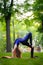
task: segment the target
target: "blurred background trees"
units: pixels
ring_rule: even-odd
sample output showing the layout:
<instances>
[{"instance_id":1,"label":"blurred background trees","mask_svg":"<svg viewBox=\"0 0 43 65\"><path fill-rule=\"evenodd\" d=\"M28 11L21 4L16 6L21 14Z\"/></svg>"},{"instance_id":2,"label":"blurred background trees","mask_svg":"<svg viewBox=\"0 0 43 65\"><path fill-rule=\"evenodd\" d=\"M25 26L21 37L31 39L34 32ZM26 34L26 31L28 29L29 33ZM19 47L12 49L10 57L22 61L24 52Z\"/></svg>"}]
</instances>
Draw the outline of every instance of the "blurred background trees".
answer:
<instances>
[{"instance_id":1,"label":"blurred background trees","mask_svg":"<svg viewBox=\"0 0 43 65\"><path fill-rule=\"evenodd\" d=\"M38 1L40 0L16 0L18 1L14 0L0 0L0 51L5 51L10 52L13 46L14 40L18 37L24 37L24 34L25 36L28 32L32 32L33 36L33 40L34 40L36 46L41 45L43 48L43 0Z\"/></svg>"}]
</instances>

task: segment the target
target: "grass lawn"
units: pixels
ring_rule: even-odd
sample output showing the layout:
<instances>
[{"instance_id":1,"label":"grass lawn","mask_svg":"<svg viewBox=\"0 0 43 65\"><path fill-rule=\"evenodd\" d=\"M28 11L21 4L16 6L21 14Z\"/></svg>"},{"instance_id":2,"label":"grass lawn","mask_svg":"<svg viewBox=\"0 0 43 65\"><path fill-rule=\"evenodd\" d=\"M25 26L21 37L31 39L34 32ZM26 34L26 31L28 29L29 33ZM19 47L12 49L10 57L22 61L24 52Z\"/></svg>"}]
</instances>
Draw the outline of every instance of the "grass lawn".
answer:
<instances>
[{"instance_id":1,"label":"grass lawn","mask_svg":"<svg viewBox=\"0 0 43 65\"><path fill-rule=\"evenodd\" d=\"M12 59L0 58L0 65L43 65L43 53L35 53L34 55L38 56L38 58L30 58L30 53L22 53L22 58L14 58ZM6 56L11 56L11 53L0 53L0 57L4 56L8 55Z\"/></svg>"}]
</instances>

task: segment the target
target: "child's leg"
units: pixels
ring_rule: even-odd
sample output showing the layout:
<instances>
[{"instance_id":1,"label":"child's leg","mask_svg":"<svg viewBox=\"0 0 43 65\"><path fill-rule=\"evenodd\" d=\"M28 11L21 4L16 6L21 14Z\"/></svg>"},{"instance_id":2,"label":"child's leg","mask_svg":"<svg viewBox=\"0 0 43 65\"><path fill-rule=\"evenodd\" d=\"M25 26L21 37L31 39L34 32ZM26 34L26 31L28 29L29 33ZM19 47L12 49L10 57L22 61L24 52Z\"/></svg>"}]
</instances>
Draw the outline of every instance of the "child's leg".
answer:
<instances>
[{"instance_id":1,"label":"child's leg","mask_svg":"<svg viewBox=\"0 0 43 65\"><path fill-rule=\"evenodd\" d=\"M32 47L31 50L31 58L35 57L34 56L34 47Z\"/></svg>"},{"instance_id":2,"label":"child's leg","mask_svg":"<svg viewBox=\"0 0 43 65\"><path fill-rule=\"evenodd\" d=\"M9 56L4 56L1 58L8 58L8 59L13 57Z\"/></svg>"},{"instance_id":3,"label":"child's leg","mask_svg":"<svg viewBox=\"0 0 43 65\"><path fill-rule=\"evenodd\" d=\"M26 41L25 45L31 48L31 58L33 58L34 54L34 47L31 46L33 45L31 45L27 42Z\"/></svg>"},{"instance_id":4,"label":"child's leg","mask_svg":"<svg viewBox=\"0 0 43 65\"><path fill-rule=\"evenodd\" d=\"M32 47L32 32L30 35L30 43Z\"/></svg>"},{"instance_id":5,"label":"child's leg","mask_svg":"<svg viewBox=\"0 0 43 65\"><path fill-rule=\"evenodd\" d=\"M30 39L30 43L32 46L32 33L29 33L23 38L23 42L27 42L28 40L29 39Z\"/></svg>"},{"instance_id":6,"label":"child's leg","mask_svg":"<svg viewBox=\"0 0 43 65\"><path fill-rule=\"evenodd\" d=\"M32 45L27 46L31 48L31 58L35 57L34 56L34 47L32 47Z\"/></svg>"}]
</instances>

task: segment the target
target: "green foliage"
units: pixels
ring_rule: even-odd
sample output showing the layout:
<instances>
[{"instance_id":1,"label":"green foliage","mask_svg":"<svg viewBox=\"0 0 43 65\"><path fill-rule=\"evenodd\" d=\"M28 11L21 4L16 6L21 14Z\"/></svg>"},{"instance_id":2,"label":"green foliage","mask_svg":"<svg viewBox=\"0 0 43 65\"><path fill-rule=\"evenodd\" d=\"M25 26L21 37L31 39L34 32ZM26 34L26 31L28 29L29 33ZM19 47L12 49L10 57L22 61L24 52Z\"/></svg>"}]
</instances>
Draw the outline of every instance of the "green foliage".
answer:
<instances>
[{"instance_id":1,"label":"green foliage","mask_svg":"<svg viewBox=\"0 0 43 65\"><path fill-rule=\"evenodd\" d=\"M42 46L43 48L43 34L42 32L40 43Z\"/></svg>"},{"instance_id":2,"label":"green foliage","mask_svg":"<svg viewBox=\"0 0 43 65\"><path fill-rule=\"evenodd\" d=\"M43 32L43 29L42 29L42 21L43 21L43 0L40 0L40 1L39 0L35 0L33 4L29 3L30 0L25 0L24 3L21 4L18 4L18 0L17 0L17 3L15 4L15 1L13 2L13 6L16 6L14 8L13 7L10 7L11 3L10 0L0 0L0 13L1 13L1 16L0 16L0 21L3 21L3 23L2 24L0 24L0 31L1 31L1 33L3 32L3 35L6 34L5 31L7 29L5 27L6 27L6 25L4 21L6 20L4 19L4 14L5 16L8 16L8 14L12 14L12 16L14 18L12 22L12 18L11 19L12 24L10 24L10 26L11 28L10 29L11 29L11 42L15 41L13 40L13 33L15 34L15 37L17 38L17 35L19 34L19 36L23 37L27 32L32 32L33 35L33 40L37 34L37 32ZM18 20L17 21L16 14L19 16L24 14L22 14L28 12L32 10L33 11L33 15L32 16L33 16L33 19L29 19L29 17L26 18L20 21ZM2 49L4 48L4 50L6 45L5 45L6 43L5 41L7 40L1 37L0 37L0 43L2 47ZM38 43L40 42L39 35L38 38L37 38L39 41ZM4 4L5 4L5 9L4 9ZM43 38L40 37L41 38L41 42ZM1 44L1 41L3 40L2 44ZM31 15L30 18L31 18ZM33 7L33 9L32 8ZM13 25L15 25L13 26ZM37 30L39 30L37 31ZM4 44L2 45L2 44ZM32 0L31 0L32 1ZM13 13L13 14L12 13ZM14 16L14 17L13 16ZM1 34L2 35L2 34ZM41 35L40 36L41 36ZM6 37L5 37L6 38ZM4 46L5 45L5 46Z\"/></svg>"},{"instance_id":3,"label":"green foliage","mask_svg":"<svg viewBox=\"0 0 43 65\"><path fill-rule=\"evenodd\" d=\"M0 0L0 9L1 17L3 15L4 16L8 16L8 14L11 14L13 10L12 8L13 4L13 2L12 4L13 0L11 0L11 3L10 0Z\"/></svg>"},{"instance_id":4,"label":"green foliage","mask_svg":"<svg viewBox=\"0 0 43 65\"><path fill-rule=\"evenodd\" d=\"M5 52L6 48L6 40L4 36L2 35L4 34L0 34L0 52Z\"/></svg>"},{"instance_id":5,"label":"green foliage","mask_svg":"<svg viewBox=\"0 0 43 65\"><path fill-rule=\"evenodd\" d=\"M42 27L42 26L41 24L38 28L38 30L41 34L43 32Z\"/></svg>"},{"instance_id":6,"label":"green foliage","mask_svg":"<svg viewBox=\"0 0 43 65\"><path fill-rule=\"evenodd\" d=\"M6 48L6 34L5 30L6 30L5 26L5 22L0 22L0 53L1 51L4 52Z\"/></svg>"},{"instance_id":7,"label":"green foliage","mask_svg":"<svg viewBox=\"0 0 43 65\"><path fill-rule=\"evenodd\" d=\"M27 26L30 26L31 24L29 20L27 19L24 20L24 21Z\"/></svg>"}]
</instances>

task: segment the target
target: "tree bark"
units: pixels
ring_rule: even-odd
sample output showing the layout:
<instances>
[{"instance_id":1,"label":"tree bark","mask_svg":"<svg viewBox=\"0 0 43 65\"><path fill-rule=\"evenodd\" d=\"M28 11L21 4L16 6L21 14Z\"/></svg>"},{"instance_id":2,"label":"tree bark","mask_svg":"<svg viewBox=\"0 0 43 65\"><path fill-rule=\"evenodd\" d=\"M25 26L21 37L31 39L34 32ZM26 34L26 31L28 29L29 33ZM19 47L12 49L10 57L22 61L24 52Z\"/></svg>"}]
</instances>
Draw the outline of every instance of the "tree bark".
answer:
<instances>
[{"instance_id":1,"label":"tree bark","mask_svg":"<svg viewBox=\"0 0 43 65\"><path fill-rule=\"evenodd\" d=\"M9 52L11 51L11 47L10 34L10 18L12 13L13 1L14 0L11 0L11 2L10 6L8 5L10 7L7 7L7 1L5 0L3 0L4 8L4 14L6 25L6 51Z\"/></svg>"},{"instance_id":2,"label":"tree bark","mask_svg":"<svg viewBox=\"0 0 43 65\"><path fill-rule=\"evenodd\" d=\"M6 22L6 50L7 52L11 52L11 45L10 34L10 17L8 16L5 18Z\"/></svg>"},{"instance_id":3,"label":"tree bark","mask_svg":"<svg viewBox=\"0 0 43 65\"><path fill-rule=\"evenodd\" d=\"M14 20L12 21L13 27L13 42L15 39L15 31Z\"/></svg>"},{"instance_id":4,"label":"tree bark","mask_svg":"<svg viewBox=\"0 0 43 65\"><path fill-rule=\"evenodd\" d=\"M42 21L42 34L43 32L43 19Z\"/></svg>"}]
</instances>

